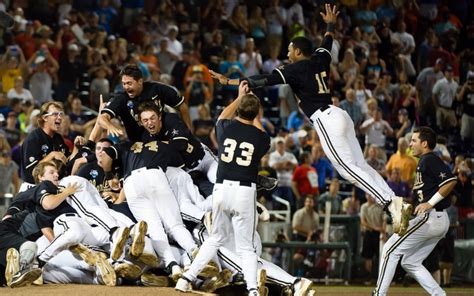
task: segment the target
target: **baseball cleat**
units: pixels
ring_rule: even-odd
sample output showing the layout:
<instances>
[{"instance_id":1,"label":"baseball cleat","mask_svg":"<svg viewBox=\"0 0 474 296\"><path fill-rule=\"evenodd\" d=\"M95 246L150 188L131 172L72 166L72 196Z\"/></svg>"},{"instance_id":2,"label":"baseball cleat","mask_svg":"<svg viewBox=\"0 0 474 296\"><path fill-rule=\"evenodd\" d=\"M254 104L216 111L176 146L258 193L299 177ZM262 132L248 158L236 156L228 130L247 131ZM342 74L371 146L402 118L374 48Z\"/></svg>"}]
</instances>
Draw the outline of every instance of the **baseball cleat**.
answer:
<instances>
[{"instance_id":1,"label":"baseball cleat","mask_svg":"<svg viewBox=\"0 0 474 296\"><path fill-rule=\"evenodd\" d=\"M110 250L111 256L110 258L115 261L119 259L123 252L126 243L130 233L130 229L127 227L120 227L116 229L112 235L111 246Z\"/></svg>"},{"instance_id":2,"label":"baseball cleat","mask_svg":"<svg viewBox=\"0 0 474 296\"><path fill-rule=\"evenodd\" d=\"M30 267L16 273L12 278L11 283L9 286L12 288L22 287L31 284L41 276L42 272L43 271L39 268L34 268Z\"/></svg>"},{"instance_id":3,"label":"baseball cleat","mask_svg":"<svg viewBox=\"0 0 474 296\"><path fill-rule=\"evenodd\" d=\"M219 269L213 264L210 263L213 261L209 261L211 262L206 265L205 265L198 275L200 277L208 279L217 276L219 273ZM184 269L185 273L189 268L189 266L184 267Z\"/></svg>"},{"instance_id":4,"label":"baseball cleat","mask_svg":"<svg viewBox=\"0 0 474 296\"><path fill-rule=\"evenodd\" d=\"M181 277L183 272L180 266L176 264L177 265L173 265L171 269L171 273L169 277L175 282L177 282L180 277Z\"/></svg>"},{"instance_id":5,"label":"baseball cleat","mask_svg":"<svg viewBox=\"0 0 474 296\"><path fill-rule=\"evenodd\" d=\"M122 278L130 280L133 280L139 278L142 272L142 269L138 266L134 264L127 262L122 262L114 265L114 269L116 276Z\"/></svg>"},{"instance_id":6,"label":"baseball cleat","mask_svg":"<svg viewBox=\"0 0 474 296\"><path fill-rule=\"evenodd\" d=\"M266 270L262 268L263 269L258 269L257 274L257 280L258 292L260 296L263 296L267 294L268 292L266 294L266 286L265 288L266 280Z\"/></svg>"},{"instance_id":7,"label":"baseball cleat","mask_svg":"<svg viewBox=\"0 0 474 296\"><path fill-rule=\"evenodd\" d=\"M169 277L165 276L159 276L152 273L145 273L141 275L140 280L141 278L141 282L144 286L155 287L167 287L170 285L170 281Z\"/></svg>"},{"instance_id":8,"label":"baseball cleat","mask_svg":"<svg viewBox=\"0 0 474 296\"><path fill-rule=\"evenodd\" d=\"M36 286L43 285L44 283L43 279L43 275L41 274L32 284Z\"/></svg>"},{"instance_id":9,"label":"baseball cleat","mask_svg":"<svg viewBox=\"0 0 474 296\"><path fill-rule=\"evenodd\" d=\"M147 253L143 253L136 259L139 261L150 267L156 267L159 265L160 261L158 257L154 254Z\"/></svg>"},{"instance_id":10,"label":"baseball cleat","mask_svg":"<svg viewBox=\"0 0 474 296\"><path fill-rule=\"evenodd\" d=\"M303 278L302 278L294 284L294 296L305 296L308 294L313 283L309 279Z\"/></svg>"},{"instance_id":11,"label":"baseball cleat","mask_svg":"<svg viewBox=\"0 0 474 296\"><path fill-rule=\"evenodd\" d=\"M211 293L221 288L225 287L229 285L232 277L232 272L228 269L223 269L218 275L206 280L200 288L202 291Z\"/></svg>"},{"instance_id":12,"label":"baseball cleat","mask_svg":"<svg viewBox=\"0 0 474 296\"><path fill-rule=\"evenodd\" d=\"M91 266L95 266L97 262L98 257L95 251L92 250L86 246L82 244L78 244L69 247L69 250L73 253L77 255L85 262L89 265Z\"/></svg>"},{"instance_id":13,"label":"baseball cleat","mask_svg":"<svg viewBox=\"0 0 474 296\"><path fill-rule=\"evenodd\" d=\"M177 290L183 292L190 292L192 291L192 287L191 283L187 280L183 278L179 278L175 286L175 290Z\"/></svg>"},{"instance_id":14,"label":"baseball cleat","mask_svg":"<svg viewBox=\"0 0 474 296\"><path fill-rule=\"evenodd\" d=\"M261 175L257 175L257 190L264 189L262 190L270 191L274 189L275 189L278 184L278 179L266 176Z\"/></svg>"},{"instance_id":15,"label":"baseball cleat","mask_svg":"<svg viewBox=\"0 0 474 296\"><path fill-rule=\"evenodd\" d=\"M117 278L114 269L107 259L106 259L101 256L97 255L96 258L97 258L97 262L95 266L96 268L96 273L99 283L103 284L107 286L116 286Z\"/></svg>"},{"instance_id":16,"label":"baseball cleat","mask_svg":"<svg viewBox=\"0 0 474 296\"><path fill-rule=\"evenodd\" d=\"M401 222L399 235L402 236L407 232L409 224L409 220L413 212L413 207L411 204L404 202L403 201L402 207Z\"/></svg>"},{"instance_id":17,"label":"baseball cleat","mask_svg":"<svg viewBox=\"0 0 474 296\"><path fill-rule=\"evenodd\" d=\"M390 213L392 218L393 228L394 233L396 233L401 236L405 234L408 228L409 219L413 209L411 205L404 202L402 197L394 197L391 201L388 207Z\"/></svg>"},{"instance_id":18,"label":"baseball cleat","mask_svg":"<svg viewBox=\"0 0 474 296\"><path fill-rule=\"evenodd\" d=\"M141 255L143 253L145 242L145 236L147 232L147 223L144 221L140 221L137 223L131 228L130 235L132 238L132 242L130 250L130 254L137 257Z\"/></svg>"},{"instance_id":19,"label":"baseball cleat","mask_svg":"<svg viewBox=\"0 0 474 296\"><path fill-rule=\"evenodd\" d=\"M6 259L5 277L7 285L7 286L11 286L13 277L18 273L20 268L19 263L19 255L20 257L18 250L14 248L10 248L7 250Z\"/></svg>"}]
</instances>

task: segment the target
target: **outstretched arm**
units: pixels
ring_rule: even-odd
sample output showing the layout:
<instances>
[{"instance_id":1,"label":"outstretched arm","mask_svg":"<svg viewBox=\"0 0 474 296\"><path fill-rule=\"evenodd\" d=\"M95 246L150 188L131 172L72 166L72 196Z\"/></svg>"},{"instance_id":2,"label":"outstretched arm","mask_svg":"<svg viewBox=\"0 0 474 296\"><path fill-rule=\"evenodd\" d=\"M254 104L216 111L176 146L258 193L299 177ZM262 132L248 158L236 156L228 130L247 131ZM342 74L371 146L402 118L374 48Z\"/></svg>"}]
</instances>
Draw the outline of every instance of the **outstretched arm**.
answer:
<instances>
[{"instance_id":1,"label":"outstretched arm","mask_svg":"<svg viewBox=\"0 0 474 296\"><path fill-rule=\"evenodd\" d=\"M249 92L248 84L246 81L242 81L239 86L239 93L237 98L223 110L218 119L218 120L225 119L233 119L235 115L235 113L240 103L241 98L247 93Z\"/></svg>"},{"instance_id":2,"label":"outstretched arm","mask_svg":"<svg viewBox=\"0 0 474 296\"><path fill-rule=\"evenodd\" d=\"M320 12L320 14L327 25L327 27L321 47L324 48L330 52L332 47L332 43L334 36L335 28L337 17L340 14L335 5L332 8L330 4L325 4L326 13Z\"/></svg>"},{"instance_id":3,"label":"outstretched arm","mask_svg":"<svg viewBox=\"0 0 474 296\"><path fill-rule=\"evenodd\" d=\"M286 84L285 83L280 74L274 72L270 74L266 74L256 75L248 77L244 77L239 79L229 79L225 76L219 73L210 70L211 77L218 80L222 85L233 85L235 86L240 85L241 82L244 81L248 82L248 87L251 89L267 86L282 84Z\"/></svg>"}]
</instances>

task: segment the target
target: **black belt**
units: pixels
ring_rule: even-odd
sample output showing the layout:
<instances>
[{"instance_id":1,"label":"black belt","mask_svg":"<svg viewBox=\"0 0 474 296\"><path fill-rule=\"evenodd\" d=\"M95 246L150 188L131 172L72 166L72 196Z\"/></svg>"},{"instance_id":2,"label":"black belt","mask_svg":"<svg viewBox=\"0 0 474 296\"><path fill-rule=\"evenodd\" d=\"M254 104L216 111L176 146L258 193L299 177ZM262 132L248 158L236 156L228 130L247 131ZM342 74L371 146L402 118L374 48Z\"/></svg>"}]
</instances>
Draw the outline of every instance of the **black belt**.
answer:
<instances>
[{"instance_id":1,"label":"black belt","mask_svg":"<svg viewBox=\"0 0 474 296\"><path fill-rule=\"evenodd\" d=\"M240 186L252 187L252 183L254 182L248 181L240 181L228 180L230 181L239 182ZM216 181L217 184L223 184L224 179L220 178L219 177Z\"/></svg>"},{"instance_id":2,"label":"black belt","mask_svg":"<svg viewBox=\"0 0 474 296\"><path fill-rule=\"evenodd\" d=\"M331 107L329 106L331 105L325 105L321 107L317 110L321 110L319 111L323 112Z\"/></svg>"}]
</instances>

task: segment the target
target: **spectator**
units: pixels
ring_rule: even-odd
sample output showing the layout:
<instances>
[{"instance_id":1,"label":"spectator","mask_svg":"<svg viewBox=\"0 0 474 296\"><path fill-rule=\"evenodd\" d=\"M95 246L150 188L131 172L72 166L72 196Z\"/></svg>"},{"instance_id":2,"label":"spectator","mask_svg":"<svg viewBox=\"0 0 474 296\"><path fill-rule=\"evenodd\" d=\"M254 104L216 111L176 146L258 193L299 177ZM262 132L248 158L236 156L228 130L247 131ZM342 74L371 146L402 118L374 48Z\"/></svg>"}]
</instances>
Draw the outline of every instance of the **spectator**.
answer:
<instances>
[{"instance_id":1,"label":"spectator","mask_svg":"<svg viewBox=\"0 0 474 296\"><path fill-rule=\"evenodd\" d=\"M61 79L59 81L56 89L55 96L56 100L63 102L65 102L70 91L78 89L79 84L79 80L82 75L84 71L84 67L79 56L80 50L77 44L72 43L67 46L67 52L65 56L61 58L59 62L58 75Z\"/></svg>"},{"instance_id":2,"label":"spectator","mask_svg":"<svg viewBox=\"0 0 474 296\"><path fill-rule=\"evenodd\" d=\"M278 86L278 96L280 104L279 104L281 124L284 127L288 127L289 116L298 110L296 99L292 90L290 86L286 84L281 84L283 85ZM276 50L272 51L275 52Z\"/></svg>"},{"instance_id":3,"label":"spectator","mask_svg":"<svg viewBox=\"0 0 474 296\"><path fill-rule=\"evenodd\" d=\"M318 205L318 212L323 215L325 214L326 210L326 203L330 201L331 207L331 214L342 214L342 198L340 194L339 195L340 185L338 178L333 178L331 182L329 187L329 191L324 193L319 196Z\"/></svg>"},{"instance_id":4,"label":"spectator","mask_svg":"<svg viewBox=\"0 0 474 296\"><path fill-rule=\"evenodd\" d=\"M454 195L451 199L451 206L444 210L448 213L449 221L450 221L449 228L447 232L445 237L439 241L440 251L440 264L439 264L441 275L442 284L441 285L447 288L451 287L451 277L453 269L453 265L455 257L455 240L457 237L457 230L459 226L458 210L456 206L456 198Z\"/></svg>"},{"instance_id":5,"label":"spectator","mask_svg":"<svg viewBox=\"0 0 474 296\"><path fill-rule=\"evenodd\" d=\"M70 125L71 135L73 139L77 136L84 136L88 130L92 129L96 119L91 119L89 114L82 110L82 103L79 97L75 96L72 100L71 106L71 110L68 114L70 121Z\"/></svg>"},{"instance_id":6,"label":"spectator","mask_svg":"<svg viewBox=\"0 0 474 296\"><path fill-rule=\"evenodd\" d=\"M232 47L227 49L226 56L225 60L221 63L220 68L220 73L223 73L226 77L230 79L234 79L244 77L244 73L245 69L243 65L237 60L237 50ZM234 98L237 97L238 90L238 86L225 85L222 87L223 95L224 99Z\"/></svg>"},{"instance_id":7,"label":"spectator","mask_svg":"<svg viewBox=\"0 0 474 296\"><path fill-rule=\"evenodd\" d=\"M393 168L391 172L387 181L387 183L397 196L405 197L409 197L410 195L410 188L407 182L402 181L401 177L401 173L399 168Z\"/></svg>"},{"instance_id":8,"label":"spectator","mask_svg":"<svg viewBox=\"0 0 474 296\"><path fill-rule=\"evenodd\" d=\"M198 66L192 66L193 73L190 80L186 86L185 95L185 102L188 104L189 108L190 119L193 121L198 119L199 106L203 104L210 104L212 101L212 95L210 90L207 84L204 80L203 74L203 70L201 66L197 65Z\"/></svg>"},{"instance_id":9,"label":"spectator","mask_svg":"<svg viewBox=\"0 0 474 296\"><path fill-rule=\"evenodd\" d=\"M218 149L217 148L217 143L213 142L211 137L211 133L213 130L215 124L211 117L209 105L205 104L198 105L198 118L193 121L194 135L203 143L208 147L214 150Z\"/></svg>"},{"instance_id":10,"label":"spectator","mask_svg":"<svg viewBox=\"0 0 474 296\"><path fill-rule=\"evenodd\" d=\"M312 152L312 157L313 161L312 166L315 168L318 175L318 189L320 193L326 192L326 181L331 180L334 176L334 169L329 160L325 157L324 152L320 143L317 142L313 144L311 154Z\"/></svg>"},{"instance_id":11,"label":"spectator","mask_svg":"<svg viewBox=\"0 0 474 296\"><path fill-rule=\"evenodd\" d=\"M267 43L268 49L275 48L280 49L282 44L283 36L283 30L287 23L287 11L284 7L280 5L280 0L272 0L265 10L265 18L267 22L268 34Z\"/></svg>"},{"instance_id":12,"label":"spectator","mask_svg":"<svg viewBox=\"0 0 474 296\"><path fill-rule=\"evenodd\" d=\"M18 174L18 166L11 158L11 151L10 146L4 136L0 133L0 176L2 176L0 179L0 197L3 197L5 193L10 193L15 195L18 191L20 186L20 180Z\"/></svg>"},{"instance_id":13,"label":"spectator","mask_svg":"<svg viewBox=\"0 0 474 296\"><path fill-rule=\"evenodd\" d=\"M352 120L354 124L354 127L356 131L358 130L360 125L364 119L362 108L360 104L356 99L356 95L354 90L350 88L346 90L345 96L345 100L343 100L340 104L340 108L344 110L348 113Z\"/></svg>"},{"instance_id":14,"label":"spectator","mask_svg":"<svg viewBox=\"0 0 474 296\"><path fill-rule=\"evenodd\" d=\"M408 77L415 76L416 72L414 67L411 61L411 55L415 50L416 44L413 35L407 32L406 31L406 25L404 21L400 21L398 25L398 32L393 33L393 37L399 40L401 45L399 57L401 63L406 72Z\"/></svg>"},{"instance_id":15,"label":"spectator","mask_svg":"<svg viewBox=\"0 0 474 296\"><path fill-rule=\"evenodd\" d=\"M209 91L212 95L214 92L214 80L211 76L209 70L209 69L206 65L202 63L197 55L192 55L190 58L190 64L186 70L184 78L184 85L187 85L193 75L194 69L195 66L199 66L202 70L203 80L209 89Z\"/></svg>"},{"instance_id":16,"label":"spectator","mask_svg":"<svg viewBox=\"0 0 474 296\"><path fill-rule=\"evenodd\" d=\"M182 59L176 62L173 67L171 73L173 80L172 82L181 93L184 93L185 87L183 82L184 82L185 75L187 70L190 65L192 56L194 55L194 51L187 50L183 50L182 57Z\"/></svg>"},{"instance_id":17,"label":"spectator","mask_svg":"<svg viewBox=\"0 0 474 296\"><path fill-rule=\"evenodd\" d=\"M319 216L314 209L314 201L312 197L306 197L304 203L304 207L296 211L294 214L292 222L293 236L293 240L309 242L313 240L313 236L319 228Z\"/></svg>"},{"instance_id":18,"label":"spectator","mask_svg":"<svg viewBox=\"0 0 474 296\"><path fill-rule=\"evenodd\" d=\"M109 67L104 65L94 67L92 74L93 79L90 85L89 107L95 110L99 109L100 96L102 96L104 100L108 100L110 96L110 83L107 77L113 72Z\"/></svg>"},{"instance_id":19,"label":"spectator","mask_svg":"<svg viewBox=\"0 0 474 296\"><path fill-rule=\"evenodd\" d=\"M414 157L407 154L408 143L405 138L399 138L398 141L397 152L390 157L387 163L386 167L388 175L391 175L394 168L398 168L400 171L400 176L402 181L407 182L412 187L416 170L417 162Z\"/></svg>"},{"instance_id":20,"label":"spectator","mask_svg":"<svg viewBox=\"0 0 474 296\"><path fill-rule=\"evenodd\" d=\"M344 199L342 203L342 211L347 215L351 216L355 216L359 214L360 204L360 202L357 196L355 187L352 191L351 197L347 198Z\"/></svg>"},{"instance_id":21,"label":"spectator","mask_svg":"<svg viewBox=\"0 0 474 296\"><path fill-rule=\"evenodd\" d=\"M17 115L16 113L12 111L13 112L9 112L6 121L6 125L4 129L5 135L10 147L14 147L15 146L20 142L21 138L21 134L19 130L16 126L18 121Z\"/></svg>"},{"instance_id":22,"label":"spectator","mask_svg":"<svg viewBox=\"0 0 474 296\"><path fill-rule=\"evenodd\" d=\"M422 70L419 74L417 78L416 85L416 90L417 104L419 107L420 118L424 118L420 124L426 124L432 127L435 123L436 115L436 109L434 104L433 106L432 91L434 86L436 82L444 77L442 70L443 59L437 59L435 65L432 67L428 67Z\"/></svg>"},{"instance_id":23,"label":"spectator","mask_svg":"<svg viewBox=\"0 0 474 296\"><path fill-rule=\"evenodd\" d=\"M364 77L363 75L359 75L356 80L354 86L355 95L356 101L360 104L361 108L361 111L364 117L365 118L361 120L367 119L370 115L370 111L368 107L369 102L373 97L372 93L370 89L366 88L364 81ZM347 93L346 96L347 98Z\"/></svg>"},{"instance_id":24,"label":"spectator","mask_svg":"<svg viewBox=\"0 0 474 296\"><path fill-rule=\"evenodd\" d=\"M278 136L275 140L275 144L276 148L275 151L270 153L269 162L269 166L277 171L278 182L278 186L273 194L286 200L290 203L293 213L295 208L295 202L293 194L292 195L291 180L294 170L298 163L296 157L291 153L286 151L286 147L285 140Z\"/></svg>"},{"instance_id":25,"label":"spectator","mask_svg":"<svg viewBox=\"0 0 474 296\"><path fill-rule=\"evenodd\" d=\"M472 195L473 189L471 173L471 169L466 165L466 161L462 161L458 168L456 172L458 179L456 186L454 189L453 193L456 197L456 205L459 211L459 218L462 219L467 218L473 211Z\"/></svg>"},{"instance_id":26,"label":"spectator","mask_svg":"<svg viewBox=\"0 0 474 296\"><path fill-rule=\"evenodd\" d=\"M361 256L364 258L365 271L369 274L369 284L371 284L372 280L376 278L377 274L373 272L374 261L376 267L378 261L380 246L380 238L384 236L384 241L387 239L385 230L386 226L386 221L384 218L384 214L383 207L375 202L374 198L368 194L366 194L367 201L360 207L360 220L363 236L363 244Z\"/></svg>"},{"instance_id":27,"label":"spectator","mask_svg":"<svg viewBox=\"0 0 474 296\"><path fill-rule=\"evenodd\" d=\"M386 171L385 167L386 161L386 154L380 151L376 145L370 145L367 151L367 153L366 162L373 168L381 175L386 178ZM380 155L383 154L383 156Z\"/></svg>"},{"instance_id":28,"label":"spectator","mask_svg":"<svg viewBox=\"0 0 474 296\"><path fill-rule=\"evenodd\" d=\"M226 43L230 46L236 47L237 49L241 50L244 48L245 40L245 36L249 31L249 27L248 22L246 16L246 5L236 5L232 11L230 18L226 19L229 27L229 33L227 37L227 41Z\"/></svg>"},{"instance_id":29,"label":"spectator","mask_svg":"<svg viewBox=\"0 0 474 296\"><path fill-rule=\"evenodd\" d=\"M397 120L398 120L397 124L395 126L395 138L398 139L405 136L407 134L412 131L413 125L409 117L408 112L405 108L401 108L403 109L399 109L398 114Z\"/></svg>"},{"instance_id":30,"label":"spectator","mask_svg":"<svg viewBox=\"0 0 474 296\"><path fill-rule=\"evenodd\" d=\"M267 26L266 21L262 14L262 9L259 5L255 5L252 10L250 14L250 17L248 21L249 29L251 37L255 40L255 44L257 48L260 48L264 43L266 39L267 31Z\"/></svg>"},{"instance_id":31,"label":"spectator","mask_svg":"<svg viewBox=\"0 0 474 296\"><path fill-rule=\"evenodd\" d=\"M176 62L180 59L178 55L173 51L170 48L170 42L169 38L165 37L163 37L160 42L159 50L157 54L157 56L161 73L171 74L171 73Z\"/></svg>"},{"instance_id":32,"label":"spectator","mask_svg":"<svg viewBox=\"0 0 474 296\"><path fill-rule=\"evenodd\" d=\"M373 111L373 117L368 119L362 123L360 128L361 132L365 134L365 144L366 150L372 144L376 145L380 149L385 152L386 137L391 135L393 132L393 130L389 123L382 118L382 111L379 107L374 113Z\"/></svg>"},{"instance_id":33,"label":"spectator","mask_svg":"<svg viewBox=\"0 0 474 296\"><path fill-rule=\"evenodd\" d=\"M298 110L293 111L288 118L287 126L287 130L290 132L294 132L300 129L304 123L304 115Z\"/></svg>"},{"instance_id":34,"label":"spectator","mask_svg":"<svg viewBox=\"0 0 474 296\"><path fill-rule=\"evenodd\" d=\"M311 154L308 152L303 152L300 157L300 165L294 170L292 178L292 182L291 186L296 200L297 208L301 208L303 205L305 197L310 197L314 199L319 195L318 185L318 177L317 172L315 168L311 166L312 160Z\"/></svg>"},{"instance_id":35,"label":"spectator","mask_svg":"<svg viewBox=\"0 0 474 296\"><path fill-rule=\"evenodd\" d=\"M19 46L13 45L12 46L8 46L5 53L2 57L0 64L0 71L2 86L2 91L5 95L12 89L14 88L16 78L22 76L27 70L27 66L23 52Z\"/></svg>"},{"instance_id":36,"label":"spectator","mask_svg":"<svg viewBox=\"0 0 474 296\"><path fill-rule=\"evenodd\" d=\"M18 98L22 100L22 102L29 101L34 104L34 99L31 93L28 89L24 88L24 81L22 76L19 76L14 79L14 87L9 90L7 94L8 99Z\"/></svg>"},{"instance_id":37,"label":"spectator","mask_svg":"<svg viewBox=\"0 0 474 296\"><path fill-rule=\"evenodd\" d=\"M309 142L308 132L306 130L302 129L297 131L292 134L293 138L297 137L296 138L294 142L295 142L295 144L291 152L298 160L302 154L302 153L306 152L311 153L312 148Z\"/></svg>"},{"instance_id":38,"label":"spectator","mask_svg":"<svg viewBox=\"0 0 474 296\"><path fill-rule=\"evenodd\" d=\"M433 87L433 103L436 109L436 123L438 128L445 132L449 132L451 128L456 126L457 122L456 116L453 108L453 104L458 86L458 84L453 78L453 69L449 64L444 71L445 77L437 81Z\"/></svg>"},{"instance_id":39,"label":"spectator","mask_svg":"<svg viewBox=\"0 0 474 296\"><path fill-rule=\"evenodd\" d=\"M347 48L344 54L343 60L339 63L338 68L339 73L342 77L345 84L343 90L346 90L351 87L354 83L360 72L360 67L356 60L355 59L355 55L352 49L351 48Z\"/></svg>"},{"instance_id":40,"label":"spectator","mask_svg":"<svg viewBox=\"0 0 474 296\"><path fill-rule=\"evenodd\" d=\"M246 41L244 50L239 56L239 62L244 65L245 71L245 76L247 77L259 74L262 69L262 57L259 52L255 50L255 43L253 38L247 38Z\"/></svg>"},{"instance_id":41,"label":"spectator","mask_svg":"<svg viewBox=\"0 0 474 296\"><path fill-rule=\"evenodd\" d=\"M28 62L28 66L30 70L30 90L34 98L36 103L42 104L48 101L52 101L52 96L53 76L59 70L59 65L56 60L52 57L51 53L46 48L42 48L41 50L32 55L32 56Z\"/></svg>"},{"instance_id":42,"label":"spectator","mask_svg":"<svg viewBox=\"0 0 474 296\"><path fill-rule=\"evenodd\" d=\"M463 109L463 113L461 119L461 136L466 143L466 147L472 147L474 144L474 72L468 72L468 78L460 90L457 95L457 100L462 103Z\"/></svg>"},{"instance_id":43,"label":"spectator","mask_svg":"<svg viewBox=\"0 0 474 296\"><path fill-rule=\"evenodd\" d=\"M378 48L374 47L370 49L368 59L362 61L360 66L361 72L365 77L366 81L365 82L369 89L374 89L377 85L379 79L386 70L386 65L385 61L378 57Z\"/></svg>"},{"instance_id":44,"label":"spectator","mask_svg":"<svg viewBox=\"0 0 474 296\"><path fill-rule=\"evenodd\" d=\"M178 61L182 57L183 47L181 43L177 38L178 32L179 32L178 27L174 25L170 25L168 28L168 48L171 54L172 54L177 57Z\"/></svg>"},{"instance_id":45,"label":"spectator","mask_svg":"<svg viewBox=\"0 0 474 296\"><path fill-rule=\"evenodd\" d=\"M354 16L354 20L364 33L372 33L374 30L374 25L375 25L377 21L377 17L376 13L372 10L370 8L370 2L366 2L364 5L364 2L361 2L359 9L357 9Z\"/></svg>"}]
</instances>

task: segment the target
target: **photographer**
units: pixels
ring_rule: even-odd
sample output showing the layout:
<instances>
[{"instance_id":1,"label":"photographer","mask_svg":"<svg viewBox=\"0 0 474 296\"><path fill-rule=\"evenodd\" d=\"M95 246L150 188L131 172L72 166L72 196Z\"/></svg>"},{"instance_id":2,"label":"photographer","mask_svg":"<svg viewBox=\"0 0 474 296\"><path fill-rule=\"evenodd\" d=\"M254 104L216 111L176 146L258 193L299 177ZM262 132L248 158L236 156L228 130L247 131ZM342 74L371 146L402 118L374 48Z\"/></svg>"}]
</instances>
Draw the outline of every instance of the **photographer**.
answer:
<instances>
[{"instance_id":1,"label":"photographer","mask_svg":"<svg viewBox=\"0 0 474 296\"><path fill-rule=\"evenodd\" d=\"M2 88L2 93L7 94L10 89L14 88L15 84L15 79L23 75L27 70L27 66L25 58L23 52L20 47L16 45L12 45L7 47L6 51L2 58L0 62L0 68Z\"/></svg>"},{"instance_id":2,"label":"photographer","mask_svg":"<svg viewBox=\"0 0 474 296\"><path fill-rule=\"evenodd\" d=\"M187 85L185 92L185 100L189 107L189 111L191 122L199 118L199 105L204 104L210 104L212 100L212 95L210 90L207 84L204 80L203 75L203 70L201 66L197 65L192 67L193 73L190 80Z\"/></svg>"},{"instance_id":3,"label":"photographer","mask_svg":"<svg viewBox=\"0 0 474 296\"><path fill-rule=\"evenodd\" d=\"M473 143L474 139L474 72L470 71L468 74L468 78L458 93L456 98L463 106L463 113L461 119L461 136L464 141ZM467 147L471 147L468 144Z\"/></svg>"}]
</instances>

